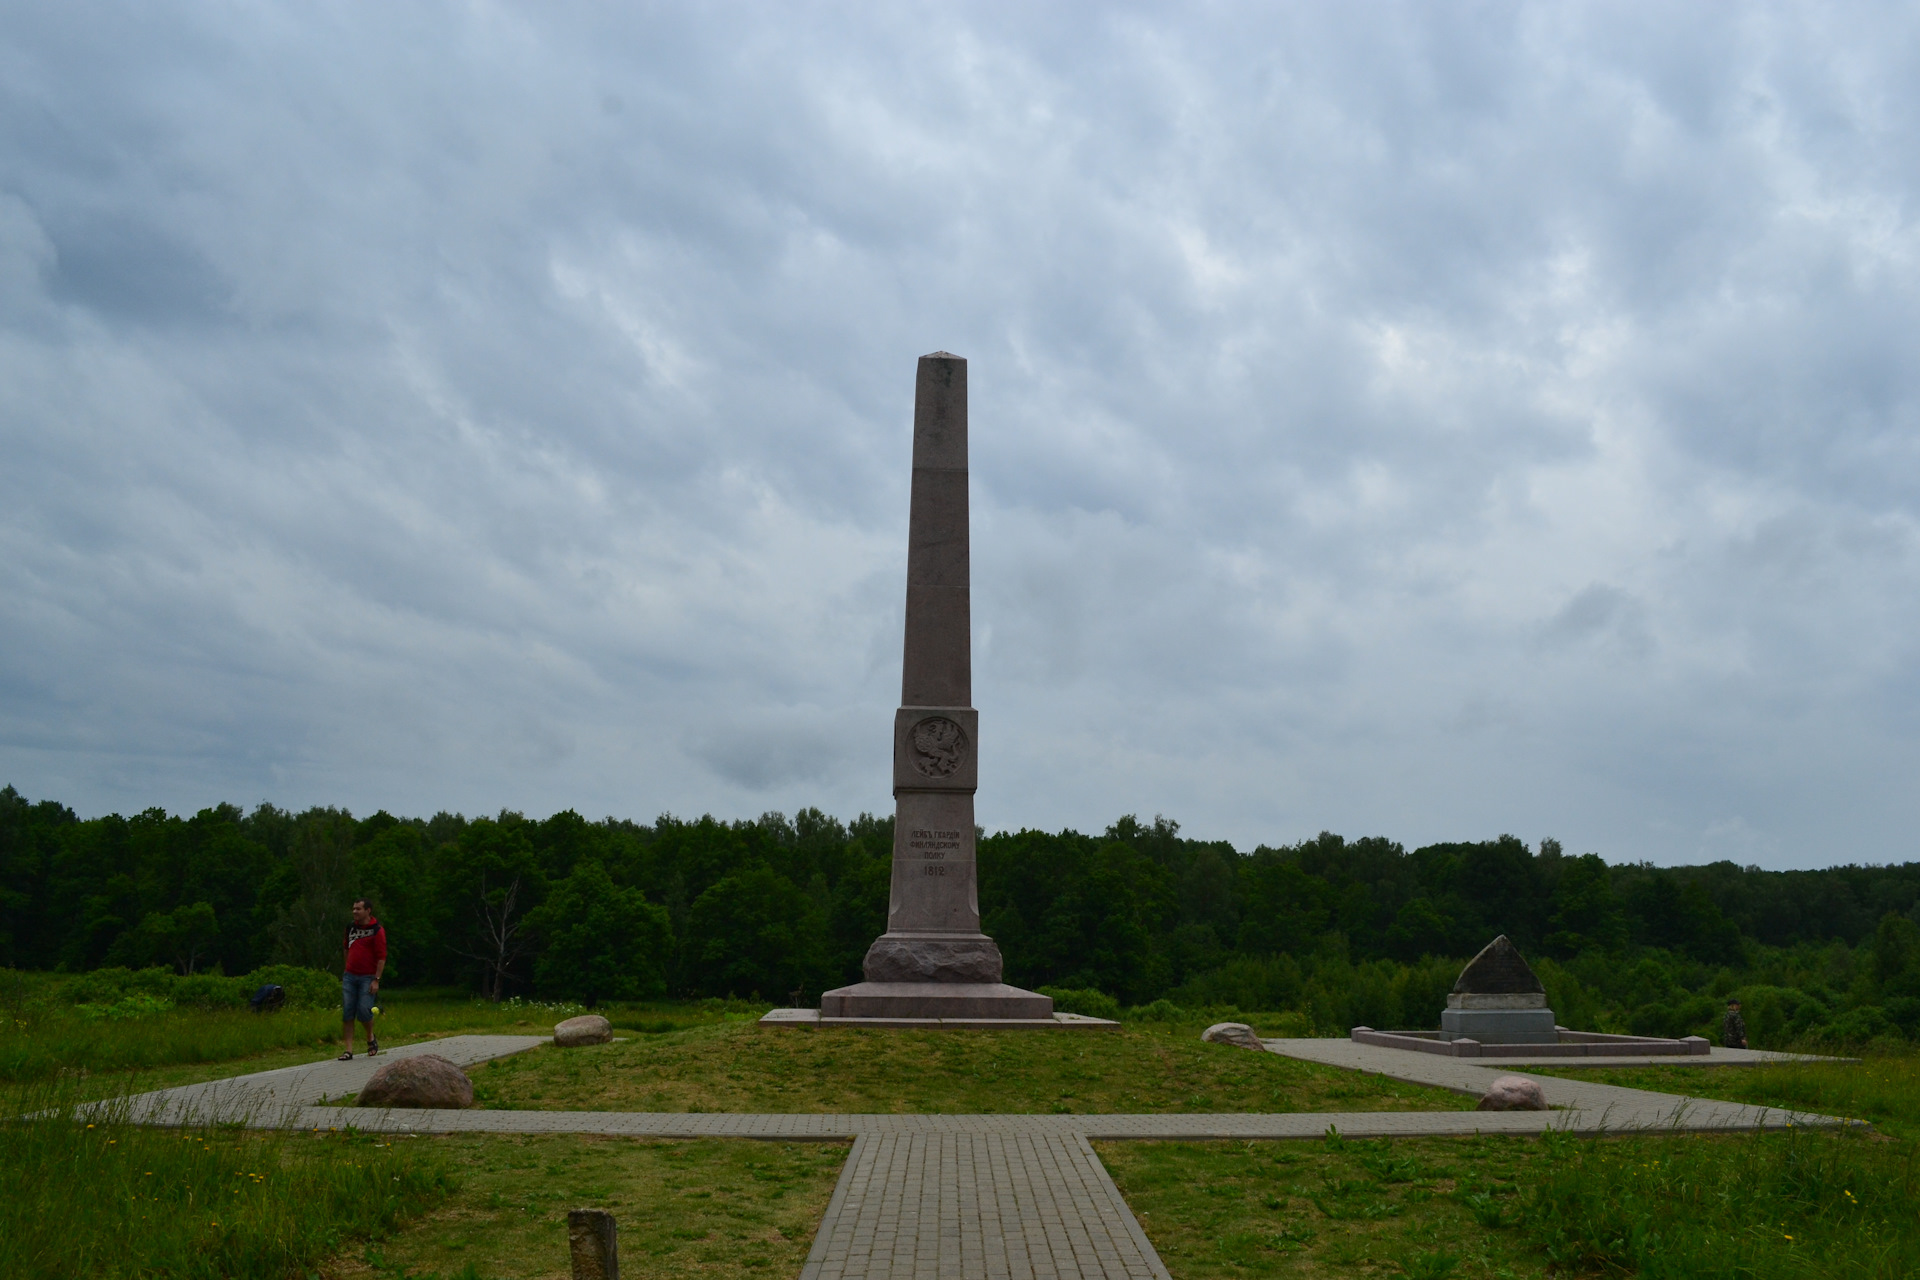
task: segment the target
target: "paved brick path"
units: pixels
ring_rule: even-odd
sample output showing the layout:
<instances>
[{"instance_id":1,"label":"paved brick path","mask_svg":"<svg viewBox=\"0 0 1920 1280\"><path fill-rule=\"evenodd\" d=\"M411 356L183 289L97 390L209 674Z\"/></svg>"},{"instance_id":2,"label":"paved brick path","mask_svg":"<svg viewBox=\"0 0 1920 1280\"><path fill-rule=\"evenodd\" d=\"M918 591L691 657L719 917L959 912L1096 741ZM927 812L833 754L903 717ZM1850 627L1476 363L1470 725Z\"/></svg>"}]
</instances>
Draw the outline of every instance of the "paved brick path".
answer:
<instances>
[{"instance_id":1,"label":"paved brick path","mask_svg":"<svg viewBox=\"0 0 1920 1280\"><path fill-rule=\"evenodd\" d=\"M1648 1129L1707 1131L1841 1124L1833 1118L1554 1077L1473 1059L1465 1059L1331 1039L1279 1039L1263 1041L1270 1052L1480 1097L1495 1078L1517 1074L1539 1082L1550 1106L1564 1110L1533 1114L1555 1127L1585 1133ZM1584 1060L1563 1060L1554 1066L1579 1067L1587 1065ZM1674 1056L1666 1064L1684 1064L1686 1060ZM1483 1121L1489 1116L1468 1113Z\"/></svg>"},{"instance_id":2,"label":"paved brick path","mask_svg":"<svg viewBox=\"0 0 1920 1280\"><path fill-rule=\"evenodd\" d=\"M244 1122L260 1127L308 1127L293 1114L321 1100L356 1096L374 1072L391 1059L428 1053L439 1054L463 1068L546 1044L551 1037L492 1035L463 1035L399 1046L372 1057L361 1054L349 1061L328 1060L140 1095L132 1101L132 1118L138 1122L160 1124Z\"/></svg>"},{"instance_id":3,"label":"paved brick path","mask_svg":"<svg viewBox=\"0 0 1920 1280\"><path fill-rule=\"evenodd\" d=\"M312 1106L317 1100L356 1093L383 1058L321 1063L149 1094L135 1101L135 1118L160 1125L234 1120L258 1127L341 1128L412 1133L597 1134L660 1138L723 1137L854 1142L802 1275L804 1280L952 1280L985 1276L994 1280L1165 1279L1168 1274L1089 1144L1092 1139L1305 1139L1322 1137L1330 1126L1351 1137L1538 1133L1551 1127L1585 1134L1644 1129L1727 1131L1845 1123L1834 1119L1536 1075L1555 1111L1527 1113L1423 1112L1102 1115L894 1115L712 1114L506 1110L412 1111ZM1477 1096L1512 1067L1336 1040L1265 1041L1269 1052ZM460 1036L395 1048L393 1056L434 1052L466 1066L544 1044L544 1037Z\"/></svg>"},{"instance_id":4,"label":"paved brick path","mask_svg":"<svg viewBox=\"0 0 1920 1280\"><path fill-rule=\"evenodd\" d=\"M1168 1274L1086 1139L1080 1135L977 1131L874 1134L857 1138L801 1276L801 1280L883 1280L894 1277L935 1280L1109 1277L1119 1280L1169 1280Z\"/></svg>"}]
</instances>

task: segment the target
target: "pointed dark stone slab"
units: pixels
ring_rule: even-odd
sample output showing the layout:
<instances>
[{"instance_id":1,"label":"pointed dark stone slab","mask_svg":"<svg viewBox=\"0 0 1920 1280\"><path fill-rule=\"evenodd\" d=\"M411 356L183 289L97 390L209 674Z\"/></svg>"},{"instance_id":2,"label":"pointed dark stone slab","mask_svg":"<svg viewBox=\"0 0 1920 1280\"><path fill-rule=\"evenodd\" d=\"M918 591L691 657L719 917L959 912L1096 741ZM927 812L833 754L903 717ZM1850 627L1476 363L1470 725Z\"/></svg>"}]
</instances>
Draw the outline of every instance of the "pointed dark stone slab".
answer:
<instances>
[{"instance_id":1,"label":"pointed dark stone slab","mask_svg":"<svg viewBox=\"0 0 1920 1280\"><path fill-rule=\"evenodd\" d=\"M1485 947L1462 971L1451 991L1456 994L1495 995L1511 995L1544 993L1543 985L1507 937L1501 934Z\"/></svg>"}]
</instances>

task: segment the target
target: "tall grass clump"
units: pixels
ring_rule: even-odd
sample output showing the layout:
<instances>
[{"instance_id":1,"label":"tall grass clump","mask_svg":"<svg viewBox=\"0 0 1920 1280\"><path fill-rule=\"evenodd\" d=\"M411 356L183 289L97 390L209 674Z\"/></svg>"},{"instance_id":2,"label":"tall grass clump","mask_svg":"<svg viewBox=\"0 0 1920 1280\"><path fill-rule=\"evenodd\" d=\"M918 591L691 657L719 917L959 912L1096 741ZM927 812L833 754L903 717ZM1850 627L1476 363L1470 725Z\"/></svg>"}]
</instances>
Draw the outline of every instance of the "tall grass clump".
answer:
<instances>
[{"instance_id":1,"label":"tall grass clump","mask_svg":"<svg viewBox=\"0 0 1920 1280\"><path fill-rule=\"evenodd\" d=\"M1859 1063L1782 1062L1762 1065L1713 1079L1715 1094L1763 1105L1834 1116L1868 1118L1878 1124L1889 1124L1902 1136L1920 1131L1920 1058L1904 1054L1896 1056L1869 1056Z\"/></svg>"},{"instance_id":2,"label":"tall grass clump","mask_svg":"<svg viewBox=\"0 0 1920 1280\"><path fill-rule=\"evenodd\" d=\"M0 1011L0 1081L21 1083L51 1079L64 1072L130 1070L243 1058L278 1049L325 1045L340 1036L339 1014L289 1009L272 1014L159 1007L123 1017L94 1017L73 1008L39 1007Z\"/></svg>"},{"instance_id":3,"label":"tall grass clump","mask_svg":"<svg viewBox=\"0 0 1920 1280\"><path fill-rule=\"evenodd\" d=\"M213 1280L244 1276L281 1280L360 1238L381 1233L400 1219L435 1206L452 1188L444 1164L428 1144L403 1137L212 1128L152 1128L123 1123L125 1103L90 1109L58 1104L49 1085L10 1092L0 1130L0 1274L12 1280L51 1280L72 1276Z\"/></svg>"},{"instance_id":4,"label":"tall grass clump","mask_svg":"<svg viewBox=\"0 0 1920 1280\"><path fill-rule=\"evenodd\" d=\"M164 969L108 968L77 975L47 975L0 969L0 1082L27 1083L82 1072L123 1071L245 1058L275 1050L321 1045L338 1035L338 976L288 966L272 966L239 978L206 973L182 977ZM257 1015L247 1010L247 994L268 981L284 987L288 1006L277 1013Z\"/></svg>"},{"instance_id":5,"label":"tall grass clump","mask_svg":"<svg viewBox=\"0 0 1920 1280\"><path fill-rule=\"evenodd\" d=\"M1690 1280L1699 1276L1892 1278L1920 1273L1920 1216L1914 1213L1917 1145L1867 1135L1800 1130L1722 1138L1687 1135L1582 1140L1546 1134L1547 1159L1534 1167L1523 1227L1557 1268L1575 1272L1633 1273L1650 1280Z\"/></svg>"}]
</instances>

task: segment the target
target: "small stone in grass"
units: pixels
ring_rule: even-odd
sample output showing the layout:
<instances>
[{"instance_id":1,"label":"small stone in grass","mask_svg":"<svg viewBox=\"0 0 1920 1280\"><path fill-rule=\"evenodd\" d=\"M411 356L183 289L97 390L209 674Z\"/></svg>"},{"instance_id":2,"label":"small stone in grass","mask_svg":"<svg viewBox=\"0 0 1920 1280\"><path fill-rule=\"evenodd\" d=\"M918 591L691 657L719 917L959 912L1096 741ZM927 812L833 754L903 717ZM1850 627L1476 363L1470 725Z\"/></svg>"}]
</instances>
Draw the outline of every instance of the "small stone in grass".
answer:
<instances>
[{"instance_id":1,"label":"small stone in grass","mask_svg":"<svg viewBox=\"0 0 1920 1280\"><path fill-rule=\"evenodd\" d=\"M1202 1034L1202 1041L1227 1044L1263 1051L1265 1047L1247 1024L1228 1022L1211 1025Z\"/></svg>"},{"instance_id":2,"label":"small stone in grass","mask_svg":"<svg viewBox=\"0 0 1920 1280\"><path fill-rule=\"evenodd\" d=\"M554 1035L554 1044L558 1047L571 1047L609 1043L612 1039L612 1028L609 1020L603 1016L589 1014L567 1019L556 1025Z\"/></svg>"},{"instance_id":3,"label":"small stone in grass","mask_svg":"<svg viewBox=\"0 0 1920 1280\"><path fill-rule=\"evenodd\" d=\"M1541 1087L1536 1081L1516 1076L1503 1076L1494 1080L1476 1108L1481 1111L1543 1111L1549 1109Z\"/></svg>"}]
</instances>

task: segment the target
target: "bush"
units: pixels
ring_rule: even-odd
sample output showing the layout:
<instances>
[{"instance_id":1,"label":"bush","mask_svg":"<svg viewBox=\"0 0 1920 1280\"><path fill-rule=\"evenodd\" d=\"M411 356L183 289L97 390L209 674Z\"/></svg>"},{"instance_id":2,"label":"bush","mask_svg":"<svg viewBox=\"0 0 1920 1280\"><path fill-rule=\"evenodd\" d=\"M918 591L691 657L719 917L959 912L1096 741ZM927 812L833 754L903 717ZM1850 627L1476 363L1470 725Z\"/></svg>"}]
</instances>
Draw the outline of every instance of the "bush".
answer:
<instances>
[{"instance_id":1,"label":"bush","mask_svg":"<svg viewBox=\"0 0 1920 1280\"><path fill-rule=\"evenodd\" d=\"M1899 1044L1902 1039L1899 1029L1880 1007L1865 1006L1846 1011L1821 1028L1816 1029L1809 1038L1818 1043L1841 1048L1858 1048L1873 1044L1883 1046L1888 1043Z\"/></svg>"},{"instance_id":2,"label":"bush","mask_svg":"<svg viewBox=\"0 0 1920 1280\"><path fill-rule=\"evenodd\" d=\"M90 1010L93 1016L123 1017L162 1012L175 1005L208 1010L246 1009L249 997L260 985L275 984L285 989L290 1008L319 1009L337 1006L340 998L339 976L293 965L269 965L245 976L229 977L214 973L180 976L165 968L155 967L136 971L121 967L101 968L67 980L62 989L66 1002Z\"/></svg>"},{"instance_id":3,"label":"bush","mask_svg":"<svg viewBox=\"0 0 1920 1280\"><path fill-rule=\"evenodd\" d=\"M1285 1011L1275 1014L1248 1015L1244 1020L1251 1023L1257 1019L1267 1038L1308 1038L1313 1036L1313 1027L1310 1019L1305 1013L1298 1011Z\"/></svg>"},{"instance_id":4,"label":"bush","mask_svg":"<svg viewBox=\"0 0 1920 1280\"><path fill-rule=\"evenodd\" d=\"M1042 986L1036 989L1038 993L1052 998L1056 1010L1091 1017L1113 1020L1118 1020L1121 1015L1120 1006L1115 999L1096 989L1088 988L1062 988Z\"/></svg>"},{"instance_id":5,"label":"bush","mask_svg":"<svg viewBox=\"0 0 1920 1280\"><path fill-rule=\"evenodd\" d=\"M246 1001L259 986L270 984L279 985L285 990L289 1007L308 1009L338 1008L341 998L341 980L338 974L293 965L277 964L263 967L235 981L241 992L240 1004L245 1005Z\"/></svg>"},{"instance_id":6,"label":"bush","mask_svg":"<svg viewBox=\"0 0 1920 1280\"><path fill-rule=\"evenodd\" d=\"M1128 1016L1133 1020L1140 1021L1171 1022L1184 1020L1188 1016L1187 1011L1164 998L1154 1000L1151 1004L1130 1009Z\"/></svg>"},{"instance_id":7,"label":"bush","mask_svg":"<svg viewBox=\"0 0 1920 1280\"><path fill-rule=\"evenodd\" d=\"M86 1021L123 1021L153 1017L165 1013L173 1007L170 1001L140 992L131 992L110 1003L84 1003L74 1006L74 1012Z\"/></svg>"},{"instance_id":8,"label":"bush","mask_svg":"<svg viewBox=\"0 0 1920 1280\"><path fill-rule=\"evenodd\" d=\"M232 1009L245 1007L252 988L246 986L246 980L230 978L216 974L196 974L176 979L170 996L175 1004L202 1009Z\"/></svg>"}]
</instances>

